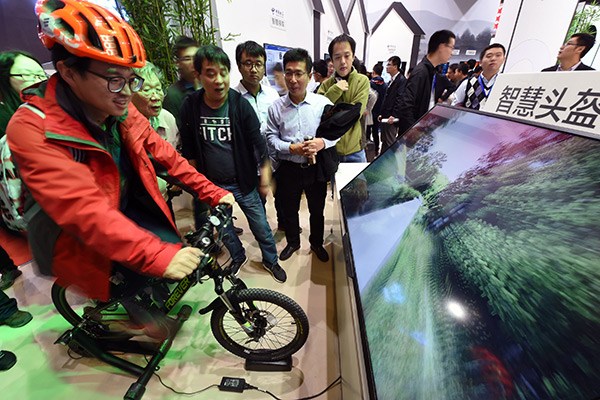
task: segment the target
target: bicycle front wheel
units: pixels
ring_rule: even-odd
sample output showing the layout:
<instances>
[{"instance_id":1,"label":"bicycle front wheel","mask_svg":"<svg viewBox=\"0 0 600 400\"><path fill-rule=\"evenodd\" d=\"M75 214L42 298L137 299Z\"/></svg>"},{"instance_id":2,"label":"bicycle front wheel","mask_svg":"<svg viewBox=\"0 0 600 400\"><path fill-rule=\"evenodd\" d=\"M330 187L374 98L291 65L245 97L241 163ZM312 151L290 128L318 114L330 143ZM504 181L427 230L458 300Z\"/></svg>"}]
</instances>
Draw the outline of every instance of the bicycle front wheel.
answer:
<instances>
[{"instance_id":1,"label":"bicycle front wheel","mask_svg":"<svg viewBox=\"0 0 600 400\"><path fill-rule=\"evenodd\" d=\"M244 289L236 292L236 299L245 318L253 327L253 333L249 334L245 331L228 311L223 303L213 310L211 317L211 327L213 334L217 340L225 349L242 358L259 361L280 360L292 355L304 345L308 337L309 329L308 318L302 309L295 301L280 293L265 289Z\"/></svg>"}]
</instances>

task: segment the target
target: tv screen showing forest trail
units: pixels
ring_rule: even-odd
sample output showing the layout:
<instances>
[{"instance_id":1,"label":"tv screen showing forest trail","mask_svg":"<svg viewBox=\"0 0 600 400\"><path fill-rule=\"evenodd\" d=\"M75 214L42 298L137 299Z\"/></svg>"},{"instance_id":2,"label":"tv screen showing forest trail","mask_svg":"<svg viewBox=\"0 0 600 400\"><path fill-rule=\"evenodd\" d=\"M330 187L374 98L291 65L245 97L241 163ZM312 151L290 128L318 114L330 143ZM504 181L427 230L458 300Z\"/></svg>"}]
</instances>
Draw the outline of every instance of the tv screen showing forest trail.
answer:
<instances>
[{"instance_id":1,"label":"tv screen showing forest trail","mask_svg":"<svg viewBox=\"0 0 600 400\"><path fill-rule=\"evenodd\" d=\"M340 192L351 247L377 396L383 400L482 399L594 399L600 397L600 141L468 111L437 106Z\"/></svg>"}]
</instances>

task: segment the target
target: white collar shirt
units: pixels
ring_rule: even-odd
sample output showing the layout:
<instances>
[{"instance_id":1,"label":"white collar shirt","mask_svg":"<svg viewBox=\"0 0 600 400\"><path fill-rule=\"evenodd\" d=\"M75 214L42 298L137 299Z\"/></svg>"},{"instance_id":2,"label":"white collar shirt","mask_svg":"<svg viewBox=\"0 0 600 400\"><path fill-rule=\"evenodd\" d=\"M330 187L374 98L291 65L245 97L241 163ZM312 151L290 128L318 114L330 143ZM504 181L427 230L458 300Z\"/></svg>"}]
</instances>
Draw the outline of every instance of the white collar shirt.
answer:
<instances>
[{"instance_id":1,"label":"white collar shirt","mask_svg":"<svg viewBox=\"0 0 600 400\"><path fill-rule=\"evenodd\" d=\"M316 132L321 120L321 116L326 105L332 105L331 101L326 97L322 95L307 92L304 100L297 105L292 102L288 94L282 97L273 103L269 110L269 114L267 128L267 140L270 150L273 151L277 160L285 160L301 164L308 162L305 156L290 154L290 145L303 142L307 136L316 137ZM339 139L335 140L330 140L324 139L326 149L335 145Z\"/></svg>"}]
</instances>

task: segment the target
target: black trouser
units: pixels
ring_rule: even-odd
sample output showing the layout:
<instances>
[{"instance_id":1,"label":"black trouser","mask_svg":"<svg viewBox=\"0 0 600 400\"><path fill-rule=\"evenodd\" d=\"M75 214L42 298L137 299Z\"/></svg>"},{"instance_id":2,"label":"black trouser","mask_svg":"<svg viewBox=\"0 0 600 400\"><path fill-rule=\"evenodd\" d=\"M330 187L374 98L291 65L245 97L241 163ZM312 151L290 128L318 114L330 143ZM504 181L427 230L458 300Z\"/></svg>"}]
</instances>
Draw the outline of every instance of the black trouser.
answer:
<instances>
[{"instance_id":1,"label":"black trouser","mask_svg":"<svg viewBox=\"0 0 600 400\"><path fill-rule=\"evenodd\" d=\"M324 231L324 210L327 187L327 182L316 181L317 167L282 160L275 174L275 178L277 185L277 198L280 203L287 243L292 246L300 246L299 219L299 211L302 192L306 195L310 217L310 230L309 243L314 246L322 246Z\"/></svg>"},{"instance_id":2,"label":"black trouser","mask_svg":"<svg viewBox=\"0 0 600 400\"><path fill-rule=\"evenodd\" d=\"M375 146L375 149L377 153L379 150L380 139L379 134L380 123L377 119L377 116L373 116L373 124L368 126L367 127L367 140L369 140L372 136L372 140Z\"/></svg>"},{"instance_id":3,"label":"black trouser","mask_svg":"<svg viewBox=\"0 0 600 400\"><path fill-rule=\"evenodd\" d=\"M16 269L16 266L13 261L3 247L0 246L0 273L4 273Z\"/></svg>"}]
</instances>

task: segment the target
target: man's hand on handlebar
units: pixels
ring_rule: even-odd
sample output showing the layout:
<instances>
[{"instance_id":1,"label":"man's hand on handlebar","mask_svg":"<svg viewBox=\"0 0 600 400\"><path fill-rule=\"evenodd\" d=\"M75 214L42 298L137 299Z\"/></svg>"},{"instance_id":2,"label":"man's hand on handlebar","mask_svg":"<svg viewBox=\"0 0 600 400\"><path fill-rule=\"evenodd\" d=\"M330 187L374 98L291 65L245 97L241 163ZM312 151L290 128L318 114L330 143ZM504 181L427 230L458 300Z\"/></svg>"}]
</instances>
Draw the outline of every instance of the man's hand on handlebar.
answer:
<instances>
[{"instance_id":1,"label":"man's hand on handlebar","mask_svg":"<svg viewBox=\"0 0 600 400\"><path fill-rule=\"evenodd\" d=\"M228 194L224 196L219 200L219 204L225 204L229 206L233 206L235 203L236 202L234 197L232 193L228 193Z\"/></svg>"},{"instance_id":2,"label":"man's hand on handlebar","mask_svg":"<svg viewBox=\"0 0 600 400\"><path fill-rule=\"evenodd\" d=\"M175 280L180 280L192 273L197 267L203 254L200 249L193 247L184 247L177 252L167 267L167 268L163 275L163 278Z\"/></svg>"}]
</instances>

